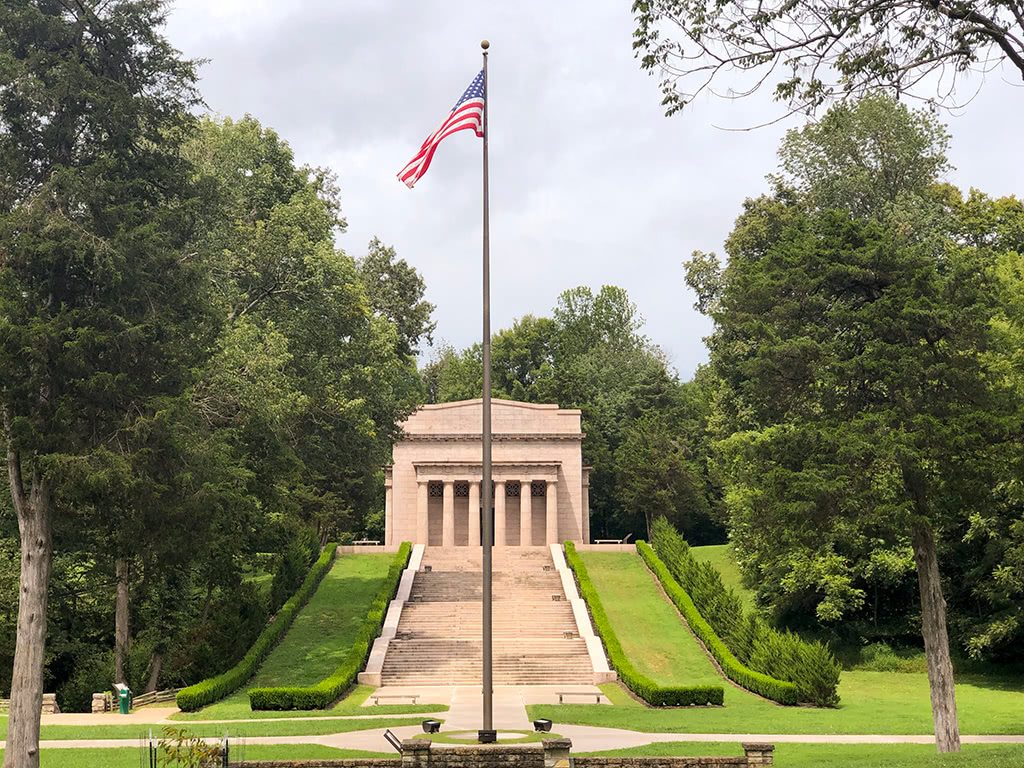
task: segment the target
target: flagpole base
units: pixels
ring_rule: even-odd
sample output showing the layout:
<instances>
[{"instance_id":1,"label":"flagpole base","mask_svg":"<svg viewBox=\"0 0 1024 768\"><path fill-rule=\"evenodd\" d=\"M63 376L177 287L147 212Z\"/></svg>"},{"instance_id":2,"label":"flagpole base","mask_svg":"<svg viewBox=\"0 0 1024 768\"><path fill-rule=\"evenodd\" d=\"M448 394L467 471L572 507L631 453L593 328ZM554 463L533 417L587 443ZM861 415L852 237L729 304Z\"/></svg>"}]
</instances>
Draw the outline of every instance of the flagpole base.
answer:
<instances>
[{"instance_id":1,"label":"flagpole base","mask_svg":"<svg viewBox=\"0 0 1024 768\"><path fill-rule=\"evenodd\" d=\"M478 731L478 742L482 744L492 744L497 742L497 730L486 730L482 729Z\"/></svg>"}]
</instances>

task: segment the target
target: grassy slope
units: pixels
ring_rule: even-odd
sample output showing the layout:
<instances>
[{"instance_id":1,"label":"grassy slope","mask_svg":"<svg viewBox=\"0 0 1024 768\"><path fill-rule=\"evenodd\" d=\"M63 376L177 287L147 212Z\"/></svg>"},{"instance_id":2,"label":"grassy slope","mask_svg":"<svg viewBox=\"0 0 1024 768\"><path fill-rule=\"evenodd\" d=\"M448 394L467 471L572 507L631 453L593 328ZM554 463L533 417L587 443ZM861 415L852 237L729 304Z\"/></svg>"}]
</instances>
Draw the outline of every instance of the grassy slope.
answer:
<instances>
[{"instance_id":1,"label":"grassy slope","mask_svg":"<svg viewBox=\"0 0 1024 768\"><path fill-rule=\"evenodd\" d=\"M842 674L840 686L841 706L836 709L782 707L760 699L725 682L725 706L721 708L651 709L633 700L619 685L602 686L616 706L568 705L540 705L527 707L531 717L547 717L558 723L576 723L650 731L692 733L836 733L924 734L933 732L927 675L861 671L847 671ZM960 675L957 692L960 721L963 733L1012 734L1024 732L1024 680L1019 677ZM657 631L636 619L628 605L611 610L616 604L638 602L636 594L620 595L603 600L614 628L636 664L642 663L649 641L657 650L652 655L654 667L663 666L663 644L669 632L679 635L660 626L669 619L660 610ZM614 580L599 577L595 571L605 571L599 559L619 556L611 553L582 553L598 589L604 594L606 583L615 589ZM636 561L636 567L647 570L637 555L624 554ZM670 605L675 625L683 621Z\"/></svg>"},{"instance_id":2,"label":"grassy slope","mask_svg":"<svg viewBox=\"0 0 1024 768\"><path fill-rule=\"evenodd\" d=\"M776 745L775 764L781 768L817 768L821 766L841 766L845 768L950 768L1016 768L1024 764L1024 745L964 745L962 753L953 755L938 755L932 745L821 745L780 743ZM591 753L606 756L630 756L637 755L660 756L676 755L689 756L699 755L714 756L741 755L741 749L737 744L717 743L677 742L649 745L638 748Z\"/></svg>"},{"instance_id":3,"label":"grassy slope","mask_svg":"<svg viewBox=\"0 0 1024 768\"><path fill-rule=\"evenodd\" d=\"M296 685L311 685L330 675L342 661L364 620L371 601L378 590L392 560L392 555L378 554L340 555L281 642L270 654L255 676L241 689L225 699L200 711L201 719L230 719L252 716L246 691L251 687Z\"/></svg>"},{"instance_id":4,"label":"grassy slope","mask_svg":"<svg viewBox=\"0 0 1024 768\"><path fill-rule=\"evenodd\" d=\"M735 559L734 553L731 544L692 547L691 552L697 560L709 562L719 571L724 584L734 590L743 602L745 609L750 610L755 608L754 592L743 585L740 571Z\"/></svg>"},{"instance_id":5,"label":"grassy slope","mask_svg":"<svg viewBox=\"0 0 1024 768\"><path fill-rule=\"evenodd\" d=\"M667 601L649 570L634 553L596 553L580 553L623 648L639 670L661 684L695 685L708 684L723 684L724 680L672 605Z\"/></svg>"}]
</instances>

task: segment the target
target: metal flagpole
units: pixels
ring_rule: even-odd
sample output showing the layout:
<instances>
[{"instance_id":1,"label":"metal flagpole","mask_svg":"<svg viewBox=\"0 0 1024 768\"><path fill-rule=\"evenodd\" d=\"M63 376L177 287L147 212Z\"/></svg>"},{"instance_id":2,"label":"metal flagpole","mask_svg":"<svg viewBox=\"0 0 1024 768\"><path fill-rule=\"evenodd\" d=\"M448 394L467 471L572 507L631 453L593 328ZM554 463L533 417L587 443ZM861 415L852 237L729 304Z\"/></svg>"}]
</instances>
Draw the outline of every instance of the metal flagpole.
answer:
<instances>
[{"instance_id":1,"label":"metal flagpole","mask_svg":"<svg viewBox=\"0 0 1024 768\"><path fill-rule=\"evenodd\" d=\"M482 350L483 385L482 400L482 479L481 498L483 506L482 535L482 671L483 725L477 736L480 743L492 743L497 740L493 724L492 624L492 554L493 522L491 444L491 356L489 226L488 127L489 100L487 67L489 42L485 39L481 43L483 61L484 105L482 121L483 129L483 241L482 254L483 306Z\"/></svg>"}]
</instances>

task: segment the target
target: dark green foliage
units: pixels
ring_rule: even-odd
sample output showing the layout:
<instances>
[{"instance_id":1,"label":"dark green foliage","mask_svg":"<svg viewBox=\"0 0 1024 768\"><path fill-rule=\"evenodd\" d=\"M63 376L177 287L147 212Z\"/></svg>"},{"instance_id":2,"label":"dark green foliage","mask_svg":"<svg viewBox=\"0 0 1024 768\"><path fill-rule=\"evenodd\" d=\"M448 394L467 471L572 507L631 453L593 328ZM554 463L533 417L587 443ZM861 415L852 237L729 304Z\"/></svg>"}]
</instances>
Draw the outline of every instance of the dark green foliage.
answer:
<instances>
[{"instance_id":1,"label":"dark green foliage","mask_svg":"<svg viewBox=\"0 0 1024 768\"><path fill-rule=\"evenodd\" d=\"M270 599L270 610L274 611L286 601L289 595L293 593L302 582L303 576L308 570L309 564L312 554L316 552L316 544L312 532L305 528L305 535L299 535L288 542L278 561L271 586Z\"/></svg>"},{"instance_id":2,"label":"dark green foliage","mask_svg":"<svg viewBox=\"0 0 1024 768\"><path fill-rule=\"evenodd\" d=\"M378 593L371 604L365 621L345 659L332 675L312 686L298 687L253 688L249 692L250 705L253 710L302 710L325 709L340 698L355 682L358 674L364 667L373 643L380 632L390 603L397 591L403 570L407 567L412 548L410 542L403 542L396 554Z\"/></svg>"},{"instance_id":3,"label":"dark green foliage","mask_svg":"<svg viewBox=\"0 0 1024 768\"><path fill-rule=\"evenodd\" d=\"M653 549L644 542L638 543L638 551L658 578L691 627L718 661L726 675L743 687L784 704L811 703L820 706L835 706L839 703L838 688L840 668L832 653L821 643L804 641L793 633L778 631L754 614L744 614L741 602L732 590L725 587L716 569L708 563L696 560L689 551L689 545L668 522L660 517L653 525Z\"/></svg>"},{"instance_id":4,"label":"dark green foliage","mask_svg":"<svg viewBox=\"0 0 1024 768\"><path fill-rule=\"evenodd\" d=\"M326 545L298 591L290 598L260 635L243 659L230 669L216 677L205 680L181 690L176 697L177 706L183 711L194 711L226 696L236 690L254 675L259 665L292 624L295 617L314 592L333 564L337 549L333 542Z\"/></svg>"},{"instance_id":5,"label":"dark green foliage","mask_svg":"<svg viewBox=\"0 0 1024 768\"><path fill-rule=\"evenodd\" d=\"M572 541L566 541L564 546L567 563L574 571L581 595L586 602L597 632L604 644L610 662L624 684L639 697L654 706L723 705L724 691L721 686L663 686L638 671L629 660L615 634L596 590Z\"/></svg>"}]
</instances>

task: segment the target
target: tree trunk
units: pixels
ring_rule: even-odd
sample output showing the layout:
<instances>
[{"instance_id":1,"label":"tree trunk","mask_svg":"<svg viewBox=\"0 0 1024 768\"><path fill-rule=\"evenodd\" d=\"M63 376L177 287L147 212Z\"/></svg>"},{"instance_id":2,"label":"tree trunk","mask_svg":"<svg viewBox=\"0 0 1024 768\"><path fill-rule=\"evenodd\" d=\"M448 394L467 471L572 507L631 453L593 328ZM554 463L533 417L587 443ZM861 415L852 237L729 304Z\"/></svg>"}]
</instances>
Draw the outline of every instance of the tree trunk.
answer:
<instances>
[{"instance_id":1,"label":"tree trunk","mask_svg":"<svg viewBox=\"0 0 1024 768\"><path fill-rule=\"evenodd\" d=\"M144 693L155 692L158 688L159 679L162 669L163 653L157 650L151 658L148 677Z\"/></svg>"},{"instance_id":2,"label":"tree trunk","mask_svg":"<svg viewBox=\"0 0 1024 768\"><path fill-rule=\"evenodd\" d=\"M116 588L115 619L115 669L114 673L115 683L127 684L126 664L130 648L129 603L129 573L128 562L123 557L115 560Z\"/></svg>"},{"instance_id":3,"label":"tree trunk","mask_svg":"<svg viewBox=\"0 0 1024 768\"><path fill-rule=\"evenodd\" d=\"M922 613L922 633L924 642L930 688L936 744L939 752L960 752L960 739L955 694L953 669L950 655L946 616L946 604L942 592L934 535L930 526L922 522L913 524L911 533L919 584Z\"/></svg>"},{"instance_id":4,"label":"tree trunk","mask_svg":"<svg viewBox=\"0 0 1024 768\"><path fill-rule=\"evenodd\" d=\"M52 562L51 500L48 483L37 470L33 474L31 487L27 495L23 482L21 462L18 452L9 443L7 452L9 476L13 505L18 517L21 553L18 614L4 768L39 768L39 732L42 701L48 591Z\"/></svg>"}]
</instances>

